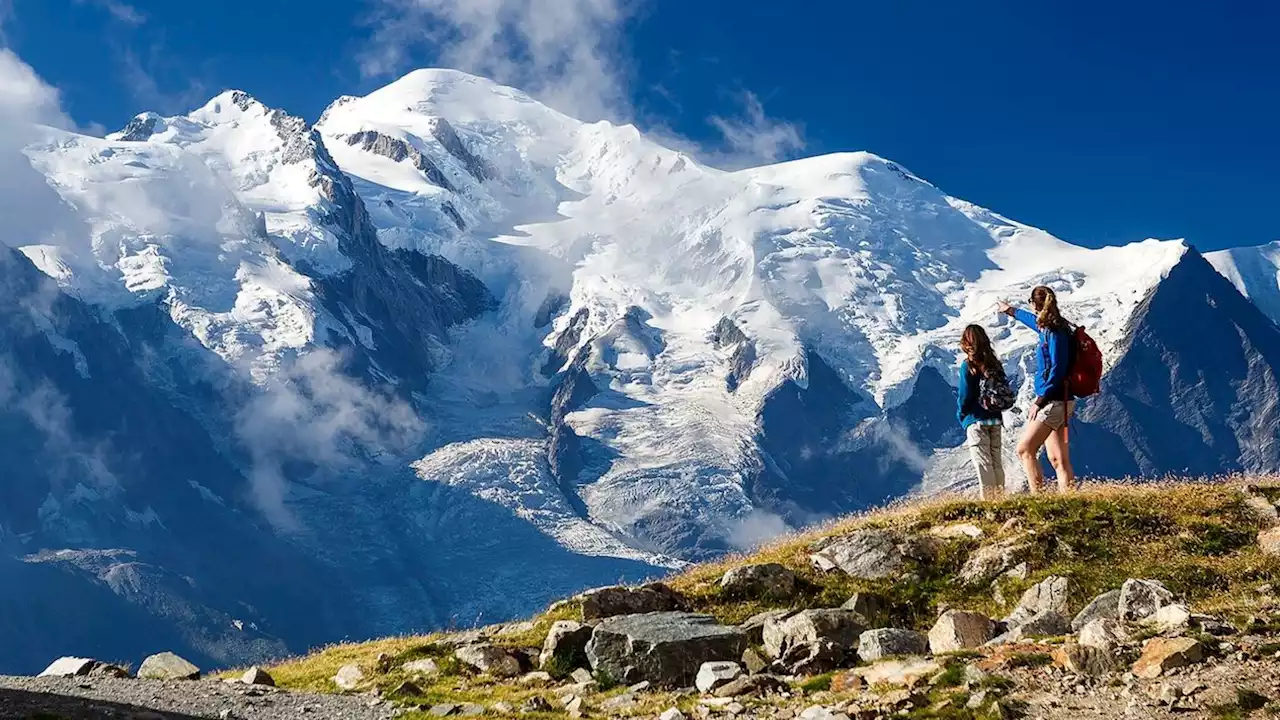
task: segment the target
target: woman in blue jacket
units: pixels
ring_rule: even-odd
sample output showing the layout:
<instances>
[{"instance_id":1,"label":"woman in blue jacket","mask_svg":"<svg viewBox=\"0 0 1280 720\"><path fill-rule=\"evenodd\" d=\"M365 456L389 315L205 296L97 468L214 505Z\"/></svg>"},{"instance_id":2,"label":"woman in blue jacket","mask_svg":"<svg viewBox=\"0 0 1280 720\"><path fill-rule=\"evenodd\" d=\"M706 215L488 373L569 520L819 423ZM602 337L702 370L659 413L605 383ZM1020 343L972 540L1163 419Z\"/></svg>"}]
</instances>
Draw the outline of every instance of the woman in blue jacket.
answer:
<instances>
[{"instance_id":1,"label":"woman in blue jacket","mask_svg":"<svg viewBox=\"0 0 1280 720\"><path fill-rule=\"evenodd\" d=\"M1070 459L1067 426L1075 407L1067 383L1070 362L1071 328L1060 313L1055 293L1049 287L1039 286L1032 290L1031 301L1034 313L1002 303L999 310L1038 332L1037 369L1034 385L1036 399L1029 412L1026 430L1017 447L1017 452L1027 474L1031 492L1038 493L1043 489L1043 475L1038 457L1041 447L1045 449L1056 474L1060 492L1067 492L1075 487L1075 478Z\"/></svg>"},{"instance_id":2,"label":"woman in blue jacket","mask_svg":"<svg viewBox=\"0 0 1280 720\"><path fill-rule=\"evenodd\" d=\"M981 401L981 381L985 376L998 374L1003 379L1003 367L993 349L987 333L980 325L969 325L961 337L961 348L965 356L959 368L957 417L966 434L966 444L979 479L980 499L985 500L998 498L1003 494L1005 481L1002 453L1002 411L985 408Z\"/></svg>"}]
</instances>

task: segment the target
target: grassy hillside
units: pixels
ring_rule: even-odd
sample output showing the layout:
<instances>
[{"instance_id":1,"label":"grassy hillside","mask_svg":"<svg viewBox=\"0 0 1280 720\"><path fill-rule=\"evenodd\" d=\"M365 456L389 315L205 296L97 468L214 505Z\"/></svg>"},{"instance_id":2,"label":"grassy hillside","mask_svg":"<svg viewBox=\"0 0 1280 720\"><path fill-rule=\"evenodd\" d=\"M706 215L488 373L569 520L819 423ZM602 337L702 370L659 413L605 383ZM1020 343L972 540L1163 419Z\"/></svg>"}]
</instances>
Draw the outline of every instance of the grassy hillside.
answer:
<instances>
[{"instance_id":1,"label":"grassy hillside","mask_svg":"<svg viewBox=\"0 0 1280 720\"><path fill-rule=\"evenodd\" d=\"M746 563L777 562L794 571L802 581L799 595L784 606L802 608L840 607L854 592L869 591L888 597L893 626L927 631L942 608L964 608L999 618L1010 611L1024 589L1052 574L1072 578L1081 602L1117 587L1127 578L1155 578L1200 611L1213 612L1238 624L1271 624L1269 585L1280 579L1280 558L1263 553L1257 546L1257 532L1271 524L1253 505L1259 495L1280 499L1280 487L1269 483L1249 494L1242 483L1096 485L1074 495L1016 496L994 503L942 498L852 517L771 544L755 553L696 567L666 581L696 609L731 625L773 606L761 602L736 600L722 595L718 581L726 570ZM332 677L346 663L360 664L371 687L396 700L395 689L407 679L397 668L413 659L434 658L442 671L431 680L418 679L405 700L424 705L444 702L519 705L538 695L556 710L522 717L564 717L553 686L500 681L466 671L454 658L446 634L333 646L269 668L280 686L336 693ZM939 540L936 558L910 567L916 581L856 581L841 573L819 573L808 558L814 542L871 526L922 535L960 523L976 525L983 535ZM995 584L966 585L957 580L960 569L974 550L1024 532L1030 541L1027 578L1004 577ZM520 624L508 626L492 641L516 647L539 647L554 619L581 619L580 608L570 601ZM674 705L690 706L695 699L659 693L647 694L635 714L652 713ZM823 677L797 684L797 693L823 690Z\"/></svg>"}]
</instances>

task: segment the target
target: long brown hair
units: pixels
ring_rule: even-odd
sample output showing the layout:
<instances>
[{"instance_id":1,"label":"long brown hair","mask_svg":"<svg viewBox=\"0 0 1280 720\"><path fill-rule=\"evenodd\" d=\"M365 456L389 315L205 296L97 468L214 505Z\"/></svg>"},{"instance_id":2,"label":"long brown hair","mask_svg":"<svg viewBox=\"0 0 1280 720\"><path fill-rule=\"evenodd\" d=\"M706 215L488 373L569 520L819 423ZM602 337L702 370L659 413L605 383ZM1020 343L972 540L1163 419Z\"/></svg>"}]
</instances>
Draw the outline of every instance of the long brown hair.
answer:
<instances>
[{"instance_id":1,"label":"long brown hair","mask_svg":"<svg viewBox=\"0 0 1280 720\"><path fill-rule=\"evenodd\" d=\"M1061 314L1056 296L1053 290L1046 286L1038 286L1033 289L1031 296L1031 302L1037 318L1037 324L1041 329L1052 330L1058 330L1065 329L1068 324Z\"/></svg>"},{"instance_id":2,"label":"long brown hair","mask_svg":"<svg viewBox=\"0 0 1280 720\"><path fill-rule=\"evenodd\" d=\"M999 360L995 353L990 340L983 327L979 325L968 325L963 332L960 344L962 350L965 354L970 367L977 375L984 376L996 369L1003 370Z\"/></svg>"}]
</instances>

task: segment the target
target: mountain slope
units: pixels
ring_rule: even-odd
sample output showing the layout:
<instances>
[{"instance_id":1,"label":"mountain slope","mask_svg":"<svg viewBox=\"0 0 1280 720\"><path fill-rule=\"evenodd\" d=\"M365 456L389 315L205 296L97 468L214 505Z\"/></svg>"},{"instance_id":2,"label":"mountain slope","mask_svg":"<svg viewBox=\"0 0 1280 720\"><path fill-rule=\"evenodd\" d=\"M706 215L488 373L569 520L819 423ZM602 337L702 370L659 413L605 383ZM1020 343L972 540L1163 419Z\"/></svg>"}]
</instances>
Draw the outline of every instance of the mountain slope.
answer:
<instances>
[{"instance_id":1,"label":"mountain slope","mask_svg":"<svg viewBox=\"0 0 1280 720\"><path fill-rule=\"evenodd\" d=\"M248 659L316 642L511 617L582 586L650 575L757 543L785 530L915 492L971 483L953 414L957 339L968 322L987 324L1024 401L1029 400L1036 334L994 314L997 300L1022 301L1038 283L1056 288L1068 317L1089 327L1113 368L1106 394L1082 411L1082 463L1099 475L1215 468L1272 469L1277 329L1183 242L1154 240L1099 250L1077 247L953 197L886 159L847 152L729 173L706 167L626 126L580 123L513 89L455 71L421 70L367 96L337 100L314 126L232 90L183 117L144 114L105 139L40 128L26 154L65 203L56 236L34 237L4 259L9 290L0 300L11 331L0 345L26 403L7 408L0 441L21 451L0 521L1 572L40 573L38 599L67 592L62 569L105 599L100 610L140 633L177 638L202 657ZM289 615L295 594L273 590L278 566L293 568L288 585L318 598L311 614ZM23 635L24 651L0 664L31 663L46 647ZM1203 336L1231 358L1223 369L1196 342ZM115 478L94 487L65 477ZM1022 417L1010 414L1010 450ZM48 408L67 430L52 434ZM138 572L149 592L131 593Z\"/></svg>"},{"instance_id":2,"label":"mountain slope","mask_svg":"<svg viewBox=\"0 0 1280 720\"><path fill-rule=\"evenodd\" d=\"M1227 278L1243 295L1251 300L1259 309L1276 323L1280 325L1280 241L1266 245L1232 249L1209 253L1205 256L1223 276Z\"/></svg>"}]
</instances>

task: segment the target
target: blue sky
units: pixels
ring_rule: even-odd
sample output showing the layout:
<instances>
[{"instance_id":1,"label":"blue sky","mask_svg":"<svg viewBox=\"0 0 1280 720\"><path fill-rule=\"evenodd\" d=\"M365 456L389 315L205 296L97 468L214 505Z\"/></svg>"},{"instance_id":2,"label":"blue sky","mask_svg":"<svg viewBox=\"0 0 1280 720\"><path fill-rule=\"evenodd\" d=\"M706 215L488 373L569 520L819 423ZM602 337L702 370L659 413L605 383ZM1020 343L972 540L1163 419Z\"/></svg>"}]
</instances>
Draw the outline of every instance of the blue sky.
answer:
<instances>
[{"instance_id":1,"label":"blue sky","mask_svg":"<svg viewBox=\"0 0 1280 720\"><path fill-rule=\"evenodd\" d=\"M991 1L970 3L707 0L273 0L198 2L163 0L2 0L4 42L61 92L64 107L78 123L115 129L144 108L178 113L229 87L244 88L267 103L313 119L337 95L366 93L413 66L458 66L527 88L574 114L627 120L724 166L843 150L867 150L891 158L953 194L1085 245L1113 244L1149 237L1186 237L1203 250L1280 239L1280 98L1279 9L1268 3L1111 2L1037 3Z\"/></svg>"}]
</instances>

